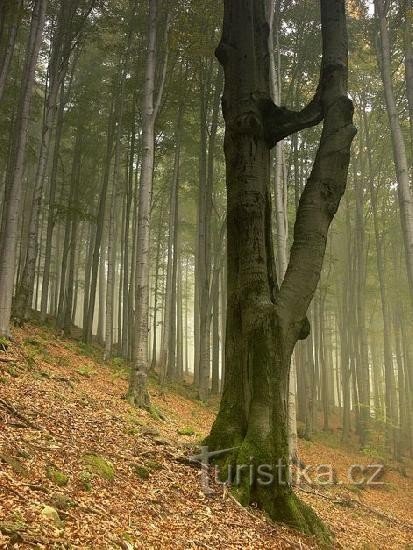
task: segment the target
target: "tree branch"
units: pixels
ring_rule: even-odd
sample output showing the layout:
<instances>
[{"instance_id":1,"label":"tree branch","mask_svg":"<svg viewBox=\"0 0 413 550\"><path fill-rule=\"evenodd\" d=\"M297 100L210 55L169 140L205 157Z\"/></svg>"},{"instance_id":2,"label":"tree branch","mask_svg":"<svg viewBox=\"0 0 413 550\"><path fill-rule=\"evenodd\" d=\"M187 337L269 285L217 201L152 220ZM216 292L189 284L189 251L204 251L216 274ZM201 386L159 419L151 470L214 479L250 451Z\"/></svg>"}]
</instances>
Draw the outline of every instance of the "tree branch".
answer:
<instances>
[{"instance_id":1,"label":"tree branch","mask_svg":"<svg viewBox=\"0 0 413 550\"><path fill-rule=\"evenodd\" d=\"M347 95L347 84L348 72L345 0L321 0L321 13L323 48L321 91L320 103L324 118L324 125L313 169L300 199L294 230L294 238L288 267L284 280L276 297L276 307L287 319L290 324L297 326L297 339L304 326L306 313L318 284L323 262L327 240L328 229L338 208L342 196L346 188L351 144L356 131L352 121L353 115L353 105Z\"/></svg>"},{"instance_id":2,"label":"tree branch","mask_svg":"<svg viewBox=\"0 0 413 550\"><path fill-rule=\"evenodd\" d=\"M323 111L321 97L320 86L310 103L300 111L293 111L286 108L277 106L271 99L264 99L258 100L258 106L262 114L265 138L270 147L274 147L276 143L282 140L288 136L301 130L319 124L323 118ZM322 76L319 81L322 82Z\"/></svg>"}]
</instances>

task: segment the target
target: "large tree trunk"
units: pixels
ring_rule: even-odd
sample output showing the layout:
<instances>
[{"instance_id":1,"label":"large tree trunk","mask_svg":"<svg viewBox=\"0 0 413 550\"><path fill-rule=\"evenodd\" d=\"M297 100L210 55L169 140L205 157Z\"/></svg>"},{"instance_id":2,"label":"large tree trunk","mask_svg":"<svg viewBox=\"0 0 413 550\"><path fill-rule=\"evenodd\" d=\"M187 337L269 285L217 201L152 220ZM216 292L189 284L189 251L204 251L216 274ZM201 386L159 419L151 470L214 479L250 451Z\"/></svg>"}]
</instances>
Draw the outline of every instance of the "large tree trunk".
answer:
<instances>
[{"instance_id":1,"label":"large tree trunk","mask_svg":"<svg viewBox=\"0 0 413 550\"><path fill-rule=\"evenodd\" d=\"M290 360L296 342L309 334L306 313L319 279L325 250L328 229L346 186L350 145L355 132L352 122L353 107L347 96L347 44L344 0L321 0L323 62L319 90L312 102L300 113L278 108L270 99L268 52L268 26L263 2L226 0L224 4L224 28L217 55L225 71L223 110L226 125L225 150L227 172L228 230L228 292L225 384L220 409L208 440L210 450L235 449L223 458L235 465L271 465L275 474L279 463L285 481L289 462L288 435L288 395ZM270 148L287 135L319 122L324 115L324 125L319 148L312 172L300 200L289 264L281 288L277 289L271 232L270 176ZM250 468L244 468L240 473L235 493L243 504L255 503L273 518L324 538L327 532L313 512L295 496L289 484L280 482L276 474L270 486L261 485L255 475L250 482Z\"/></svg>"},{"instance_id":2,"label":"large tree trunk","mask_svg":"<svg viewBox=\"0 0 413 550\"><path fill-rule=\"evenodd\" d=\"M25 61L22 78L21 92L13 136L13 142L7 176L5 197L3 208L0 249L0 337L10 337L10 320L15 272L18 225L22 188L22 182L31 102L36 63L41 43L47 0L37 0L34 5Z\"/></svg>"}]
</instances>

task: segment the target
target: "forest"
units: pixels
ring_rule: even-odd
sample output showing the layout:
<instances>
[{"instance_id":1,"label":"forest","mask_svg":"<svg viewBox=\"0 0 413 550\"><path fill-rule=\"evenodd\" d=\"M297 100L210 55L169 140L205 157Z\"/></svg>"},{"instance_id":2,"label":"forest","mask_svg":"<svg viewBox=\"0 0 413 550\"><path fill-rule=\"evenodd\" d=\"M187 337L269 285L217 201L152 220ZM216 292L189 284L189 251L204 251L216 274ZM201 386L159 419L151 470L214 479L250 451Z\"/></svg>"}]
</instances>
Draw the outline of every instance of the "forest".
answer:
<instances>
[{"instance_id":1,"label":"forest","mask_svg":"<svg viewBox=\"0 0 413 550\"><path fill-rule=\"evenodd\" d=\"M413 0L0 0L0 548L13 548L409 548L413 543L413 41Z\"/></svg>"}]
</instances>

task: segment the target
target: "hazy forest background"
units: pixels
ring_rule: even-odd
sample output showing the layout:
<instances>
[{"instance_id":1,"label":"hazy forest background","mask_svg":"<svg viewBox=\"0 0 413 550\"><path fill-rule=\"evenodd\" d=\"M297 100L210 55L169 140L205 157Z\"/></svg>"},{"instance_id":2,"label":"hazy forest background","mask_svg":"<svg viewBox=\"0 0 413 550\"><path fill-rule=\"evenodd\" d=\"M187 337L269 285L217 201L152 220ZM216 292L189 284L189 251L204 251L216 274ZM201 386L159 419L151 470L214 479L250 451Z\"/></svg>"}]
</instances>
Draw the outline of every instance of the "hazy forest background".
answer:
<instances>
[{"instance_id":1,"label":"hazy forest background","mask_svg":"<svg viewBox=\"0 0 413 550\"><path fill-rule=\"evenodd\" d=\"M149 377L162 387L192 386L193 397L208 405L218 403L225 375L226 277L226 208L224 128L220 102L224 83L223 71L213 55L221 36L223 3L218 0L189 1L83 0L0 0L0 346L5 353L25 327L49 327L57 337L75 338L86 352L101 345L104 363L149 365ZM412 0L348 0L349 88L358 133L353 142L347 188L330 232L320 281L309 310L310 335L296 345L293 356L289 395L290 444L296 454L296 439L311 441L321 432L376 458L408 464L413 455L413 12ZM311 0L267 0L273 20L270 36L275 103L299 110L310 101L319 80L321 47L319 4ZM288 260L296 211L317 150L321 129L317 126L286 138L273 149L271 183L274 251L279 282L283 278ZM129 392L130 401L153 411L148 394L138 399Z\"/></svg>"}]
</instances>

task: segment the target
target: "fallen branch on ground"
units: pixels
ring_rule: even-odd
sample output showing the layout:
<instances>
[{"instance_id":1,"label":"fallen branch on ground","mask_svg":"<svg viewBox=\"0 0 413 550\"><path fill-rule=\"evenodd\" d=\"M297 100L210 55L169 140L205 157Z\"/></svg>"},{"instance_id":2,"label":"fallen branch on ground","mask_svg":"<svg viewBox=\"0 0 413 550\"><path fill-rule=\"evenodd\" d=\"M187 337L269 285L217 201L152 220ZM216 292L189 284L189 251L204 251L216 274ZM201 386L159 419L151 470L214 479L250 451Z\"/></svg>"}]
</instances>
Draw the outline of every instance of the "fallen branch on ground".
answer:
<instances>
[{"instance_id":1,"label":"fallen branch on ground","mask_svg":"<svg viewBox=\"0 0 413 550\"><path fill-rule=\"evenodd\" d=\"M26 424L26 426L31 428L37 430L41 431L41 428L35 424L24 415L18 411L9 403L5 400L4 399L0 399L0 405L17 418Z\"/></svg>"}]
</instances>

